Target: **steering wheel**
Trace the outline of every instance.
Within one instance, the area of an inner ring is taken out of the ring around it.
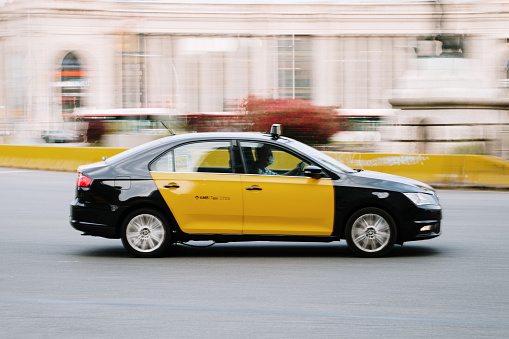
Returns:
[[[302,161],[295,167],[295,171],[296,170],[294,175],[297,176],[302,176],[303,172],[304,174],[304,169],[306,165],[307,164],[303,161]]]

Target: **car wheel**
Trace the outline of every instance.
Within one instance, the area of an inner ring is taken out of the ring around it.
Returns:
[[[166,253],[171,242],[171,231],[167,219],[158,212],[151,209],[140,209],[129,214],[124,221],[122,225],[121,234],[122,243],[128,252],[137,257],[159,257]]]
[[[388,253],[394,245],[396,238],[396,228],[395,223],[390,215],[384,211],[378,208],[363,208],[352,215],[347,224],[345,231],[345,235],[349,248],[357,255],[363,257],[380,257]]]

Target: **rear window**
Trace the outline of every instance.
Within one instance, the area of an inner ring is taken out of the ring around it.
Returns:
[[[105,162],[107,164],[113,164],[122,161],[139,153],[142,153],[149,149],[150,149],[164,142],[163,140],[167,138],[161,138],[132,148],[106,159]]]
[[[223,173],[231,173],[232,171],[230,156],[231,153],[230,148],[231,144],[230,141],[204,141],[200,142],[191,143],[179,146],[163,155],[154,161],[150,166],[150,171],[175,172],[200,172]]]

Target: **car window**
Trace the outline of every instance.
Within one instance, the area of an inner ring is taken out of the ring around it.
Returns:
[[[260,142],[251,142],[241,141],[240,146],[246,169],[246,173],[250,174],[269,175],[302,176],[304,176],[304,168],[309,165],[306,161],[283,149],[273,145]]]
[[[154,162],[150,165],[150,170],[152,171],[167,172],[174,172],[173,151],[169,151]]]
[[[231,146],[229,141],[206,141],[187,144],[179,146],[168,152],[159,158],[151,165],[150,170],[153,171],[178,172],[200,172],[223,173],[232,173],[231,160],[230,162]]]

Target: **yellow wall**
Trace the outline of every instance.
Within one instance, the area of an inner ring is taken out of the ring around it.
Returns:
[[[394,174],[412,178],[434,185],[461,186],[492,186],[509,188],[509,161],[499,158],[488,156],[464,155],[433,155],[399,154],[359,153],[346,153],[324,152],[351,167]],[[50,170],[75,171],[79,165],[101,161],[103,156],[109,157],[126,149],[125,148],[75,147],[35,146],[0,145],[0,167],[7,167],[28,168]]]
[[[77,147],[24,146],[12,145],[0,145],[0,166],[7,167],[27,168],[51,170],[76,171],[79,165],[101,161],[103,156],[109,157],[126,149],[122,148]]]
[[[461,186],[488,186],[509,187],[509,161],[497,157],[472,155],[448,155],[390,154],[368,153],[344,153],[324,152],[353,168],[357,168],[394,174],[412,178],[434,185]]]

